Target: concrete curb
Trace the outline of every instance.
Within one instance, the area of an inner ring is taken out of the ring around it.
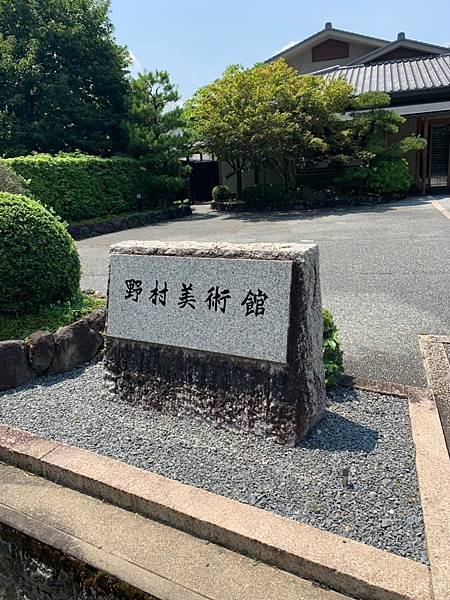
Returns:
[[[98,598],[114,600],[281,600],[351,600],[350,598],[275,568],[157,522],[12,467],[0,463],[0,480],[4,490],[0,503],[0,591],[4,584],[9,591],[15,583],[21,584],[24,571],[27,598]],[[27,567],[33,574],[27,578]],[[17,597],[7,593],[6,598]]]
[[[434,600],[449,600],[450,594],[450,462],[436,404],[431,390],[424,393],[411,393],[408,398],[412,433],[416,449],[416,463],[419,488],[425,525],[427,550],[430,564],[433,595]]]
[[[143,515],[286,571],[303,578],[321,583],[337,591],[367,600],[431,600],[429,569],[424,565],[349,539],[344,538],[211,493],[84,450],[57,443],[23,431],[0,425],[0,460],[120,507]]]
[[[430,389],[412,387],[376,381],[359,377],[345,379],[344,384],[369,391],[408,398],[412,434],[416,452],[416,463],[419,489],[425,525],[427,550],[430,566],[434,600],[450,600],[450,459],[447,451],[450,447],[450,414],[448,410],[450,403],[450,366],[448,357],[443,344],[450,344],[450,336],[419,336],[420,346]]]
[[[409,387],[404,385],[386,381],[380,381],[358,376],[347,376],[349,375],[343,377],[339,385],[345,387],[365,390],[370,392],[406,398],[408,394]]]
[[[425,335],[419,337],[419,343],[429,386],[433,391],[446,441],[448,451],[450,455],[450,360],[444,345],[450,345],[450,337],[446,336],[439,336]]]

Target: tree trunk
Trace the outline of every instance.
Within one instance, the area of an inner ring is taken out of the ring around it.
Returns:
[[[242,178],[242,170],[239,166],[236,170],[236,197],[239,202],[242,198],[243,185]]]

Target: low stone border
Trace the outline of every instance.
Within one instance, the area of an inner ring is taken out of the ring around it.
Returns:
[[[192,211],[191,207],[187,205],[181,205],[155,211],[156,210],[136,213],[126,216],[120,216],[105,220],[101,220],[91,223],[69,225],[68,231],[75,240],[80,240],[96,236],[148,225],[191,215]]]
[[[38,331],[32,334],[26,341],[18,340],[9,340],[0,342],[0,392],[15,387],[28,383],[38,376],[55,374],[68,371],[94,358],[104,345],[104,339],[102,333],[105,327],[106,311],[102,308],[73,323],[59,329],[54,334],[47,331]]]
[[[360,377],[345,377],[342,384],[360,388],[372,392],[403,397],[408,399],[412,435],[416,451],[416,465],[419,489],[424,520],[427,549],[431,572],[433,595],[433,600],[450,600],[450,501],[450,459],[447,451],[450,447],[450,360],[444,344],[450,345],[450,337],[442,336],[419,336],[419,340],[430,389],[413,387],[387,382],[380,382]]]
[[[360,389],[365,391],[392,396],[396,396],[404,398],[407,398],[409,389],[415,389],[405,385],[392,382],[383,381],[379,381],[359,376],[350,376],[346,375],[339,381],[339,385],[344,387]]]
[[[255,213],[264,212],[289,211],[302,211],[323,210],[341,208],[348,208],[364,206],[376,204],[385,204],[395,202],[406,197],[402,195],[397,198],[391,198],[383,196],[373,195],[372,196],[349,198],[348,201],[339,201],[331,199],[318,202],[317,206],[313,206],[299,202],[292,203],[262,204],[250,203],[242,202],[238,203],[222,201],[212,201],[210,205],[212,209],[221,212],[251,212]]]
[[[409,408],[412,434],[416,452],[416,465],[419,489],[424,520],[427,551],[431,573],[431,581],[434,600],[449,600],[450,596],[450,476],[450,463],[437,406],[431,390],[425,392],[419,390],[409,392]]]
[[[433,391],[440,416],[448,450],[450,454],[450,336],[443,336],[423,335],[419,337],[419,343],[425,368],[428,384]]]
[[[117,507],[11,466],[0,463],[0,484],[2,488],[0,507],[0,588],[3,598],[55,599],[152,600],[350,600],[350,598],[260,562],[251,559],[163,524]]]
[[[303,578],[317,582],[342,593],[366,600],[431,600],[430,571],[427,566],[387,552],[277,515],[152,473],[88,451],[59,443],[0,424],[0,460],[84,493],[217,544]]]

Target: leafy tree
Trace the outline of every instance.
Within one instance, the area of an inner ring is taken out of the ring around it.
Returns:
[[[11,156],[33,152],[51,152],[80,150],[88,153],[105,155],[123,149],[122,121],[126,113],[126,98],[129,87],[127,69],[130,59],[126,48],[118,46],[113,39],[113,27],[109,17],[110,0],[0,0],[0,154]]]
[[[129,99],[129,113],[124,125],[129,137],[129,152],[137,158],[146,157],[167,173],[177,174],[180,168],[180,158],[187,156],[189,152],[189,143],[190,139],[183,110],[178,104],[180,97],[177,87],[170,81],[169,74],[165,71],[143,72],[131,81],[131,91]]]
[[[323,78],[311,76],[301,76],[281,59],[268,64],[258,64],[247,71],[238,65],[229,67],[220,79],[198,90],[188,105],[187,110],[197,136],[206,148],[230,165],[237,177],[237,198],[242,197],[242,173],[251,166],[269,164],[275,168],[284,182],[284,188],[288,193],[296,187],[296,181],[299,170],[308,164],[326,156],[333,151],[342,130],[342,121],[336,116],[350,104],[352,88],[342,80],[327,82]]]
[[[280,118],[282,125],[267,132],[268,160],[279,174],[284,184],[285,192],[292,193],[296,189],[299,175],[301,171],[318,163],[340,157],[345,134],[345,128],[341,116],[351,101],[353,88],[341,79],[328,81],[321,77],[309,75],[302,76],[282,63],[279,68],[287,74],[287,85],[283,83],[284,76],[274,86],[272,91],[277,113]]]
[[[237,179],[237,196],[239,200],[242,195],[242,173],[248,169],[255,157],[254,144],[257,131],[257,124],[263,111],[262,104],[257,102],[258,96],[255,92],[254,80],[251,71],[245,70],[239,64],[228,67],[221,78],[198,90],[191,101],[186,104],[188,118],[192,125],[197,139],[205,148],[220,159],[228,163]]]

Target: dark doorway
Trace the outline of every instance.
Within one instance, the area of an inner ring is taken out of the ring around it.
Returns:
[[[431,125],[430,140],[430,188],[436,188],[445,187],[449,186],[450,136],[450,124],[444,125]]]
[[[212,198],[212,189],[219,184],[219,171],[218,162],[214,160],[205,161],[191,161],[189,164],[191,168],[190,179],[190,195],[192,203],[201,203],[210,202]]]

